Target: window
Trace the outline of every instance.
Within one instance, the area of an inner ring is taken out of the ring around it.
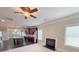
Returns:
[[[66,32],[65,41],[65,45],[74,46],[75,47],[79,47],[79,26],[72,26],[70,27],[66,27]]]
[[[22,31],[22,29],[8,29],[9,33],[9,37],[12,38],[17,37],[21,37],[26,36],[25,31]]]
[[[0,31],[0,37],[2,37],[2,31]]]
[[[21,37],[21,30],[19,29],[12,29],[11,32],[10,36],[11,34],[12,36],[13,37]]]
[[[41,40],[42,40],[42,36],[43,32],[42,30],[38,30],[38,39]]]
[[[25,31],[22,31],[21,34],[22,36],[26,36],[26,35]]]

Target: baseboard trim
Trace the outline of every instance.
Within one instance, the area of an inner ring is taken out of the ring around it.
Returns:
[[[58,50],[56,51],[63,52],[67,52],[69,51],[59,48],[55,50]]]

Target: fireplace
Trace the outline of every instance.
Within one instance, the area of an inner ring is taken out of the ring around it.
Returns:
[[[55,41],[57,40],[54,39],[46,38],[46,47],[50,49],[55,50]]]

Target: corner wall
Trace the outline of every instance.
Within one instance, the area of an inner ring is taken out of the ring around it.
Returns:
[[[56,48],[57,50],[68,51],[79,51],[79,49],[66,46],[64,44],[65,30],[65,26],[67,25],[74,24],[78,24],[79,26],[78,22],[79,24],[79,14],[78,14],[71,16],[59,19],[56,21],[51,21],[47,23],[42,24],[38,26],[38,29],[42,29],[43,31],[43,41],[45,45],[46,38],[52,38],[56,39]]]

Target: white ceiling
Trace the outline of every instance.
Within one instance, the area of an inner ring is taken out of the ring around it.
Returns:
[[[14,11],[20,11],[20,9],[16,7],[14,7],[12,8],[12,7],[0,7],[0,19],[4,19],[6,17],[12,18],[14,20],[10,21],[10,24],[12,22],[12,25],[14,23],[14,24],[27,25],[27,26],[34,26],[34,25],[38,25],[46,22],[51,20],[54,20],[58,18],[64,17],[75,13],[78,13],[79,12],[79,8],[78,7],[38,7],[39,11],[36,14],[33,14],[37,16],[37,18],[36,19],[33,19],[33,18],[24,19],[24,16],[21,15],[19,14],[15,14]],[[6,20],[6,19],[5,20]]]

